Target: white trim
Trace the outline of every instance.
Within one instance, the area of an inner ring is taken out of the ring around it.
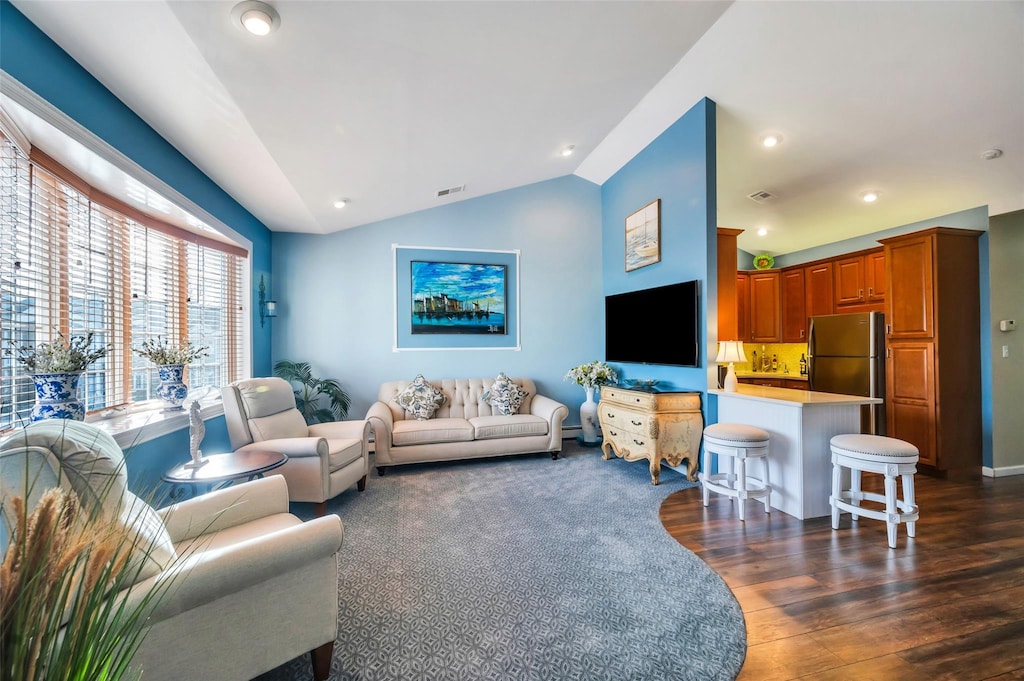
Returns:
[[[982,475],[985,477],[990,477],[995,478],[1019,475],[1024,475],[1024,465],[1016,465],[996,468],[984,466],[982,468]]]
[[[180,207],[233,241],[252,254],[253,242],[243,236],[121,152],[12,77],[5,71],[0,70],[4,77],[0,79],[0,93],[4,94],[50,125],[84,146],[90,151]]]
[[[112,435],[119,446],[127,452],[132,447],[189,427],[189,413],[187,409],[174,412],[163,412],[157,400],[135,404],[125,414],[107,418],[91,415],[87,421]],[[204,421],[223,415],[223,405],[220,399],[201,402],[201,415]]]
[[[28,158],[31,151],[31,144],[28,138],[22,131],[14,120],[0,103],[0,130],[7,136],[22,155]]]
[[[393,343],[392,352],[441,351],[513,351],[518,352],[522,351],[521,342],[522,329],[521,308],[521,249],[493,249],[456,247],[422,246],[392,243],[393,321]],[[514,346],[494,347],[466,347],[408,348],[399,347],[398,340],[398,322],[397,253],[398,249],[405,249],[486,253],[514,254],[515,258],[516,292],[515,303],[516,337]]]

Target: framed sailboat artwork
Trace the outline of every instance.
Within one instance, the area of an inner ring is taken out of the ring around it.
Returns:
[[[660,261],[660,198],[652,202],[628,216],[625,221],[625,271],[631,271]]]

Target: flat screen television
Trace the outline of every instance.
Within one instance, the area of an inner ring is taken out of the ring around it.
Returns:
[[[700,367],[700,283],[696,280],[606,296],[605,305],[606,342],[605,347],[606,361],[690,367]]]

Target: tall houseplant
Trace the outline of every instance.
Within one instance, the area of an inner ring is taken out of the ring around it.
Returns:
[[[311,366],[305,362],[295,362],[288,360],[281,360],[274,365],[274,374],[293,384],[298,383],[300,388],[295,391],[296,405],[308,424],[345,420],[350,406],[350,398],[337,379],[324,379],[313,376]]]

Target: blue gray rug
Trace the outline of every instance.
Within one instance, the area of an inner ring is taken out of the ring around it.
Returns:
[[[645,462],[602,461],[599,449],[582,449],[569,441],[559,461],[543,455],[391,468],[383,479],[372,474],[364,493],[347,492],[329,503],[327,511],[339,514],[346,527],[340,567],[340,624],[332,665],[331,680],[390,681],[507,680],[710,681],[735,679],[746,654],[746,631],[741,609],[725,584],[706,564],[668,535],[658,519],[658,508],[666,495],[693,484],[671,469],[663,469],[660,486],[651,486]],[[307,655],[259,677],[263,681],[311,679]],[[296,513],[309,513],[296,504]]]

